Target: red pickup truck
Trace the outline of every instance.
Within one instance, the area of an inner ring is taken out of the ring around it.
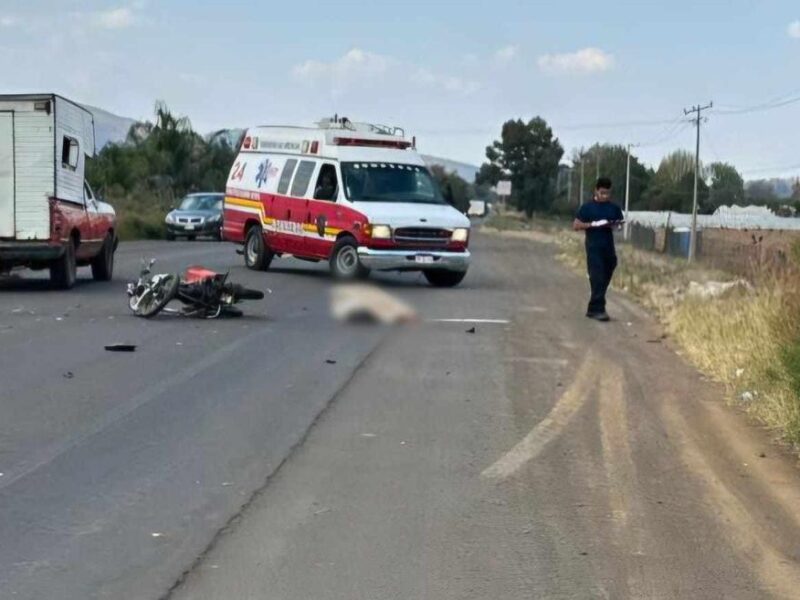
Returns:
[[[94,279],[104,281],[111,280],[113,273],[114,254],[117,246],[115,211],[111,206],[96,199],[84,176],[86,159],[95,155],[94,123],[92,114],[81,106],[54,94],[44,95],[0,95],[0,274],[16,267],[39,269],[49,268],[51,281],[57,288],[68,289],[75,284],[77,267],[90,265]]]

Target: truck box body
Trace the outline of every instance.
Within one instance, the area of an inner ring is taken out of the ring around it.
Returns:
[[[0,96],[0,240],[48,240],[51,236],[51,200],[84,205],[84,175],[86,158],[95,155],[94,125],[92,114],[78,105],[53,94],[35,95]]]

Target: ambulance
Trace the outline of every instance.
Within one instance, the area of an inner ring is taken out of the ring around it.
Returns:
[[[243,245],[244,262],[249,269],[266,270],[275,257],[288,256],[315,262],[328,261],[333,277],[344,280],[365,277],[372,271],[421,271],[432,286],[453,287],[464,279],[470,263],[470,220],[446,202],[414,145],[400,128],[354,122],[337,116],[311,127],[266,126],[247,129],[227,182],[223,221],[223,238]]]

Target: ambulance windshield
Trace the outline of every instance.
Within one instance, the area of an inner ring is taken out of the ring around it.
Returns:
[[[354,162],[343,162],[341,166],[346,196],[350,201],[359,201],[421,203],[445,204],[445,202],[436,184],[427,170],[422,166],[392,163]]]

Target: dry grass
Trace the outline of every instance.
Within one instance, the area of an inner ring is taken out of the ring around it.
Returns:
[[[763,423],[776,430],[797,447],[800,443],[800,278],[787,272],[762,277],[752,291],[738,291],[717,298],[703,299],[687,294],[690,282],[729,281],[736,278],[723,272],[688,266],[682,261],[622,246],[619,250],[620,264],[612,285],[631,294],[656,313],[668,331],[681,347],[685,356],[703,372],[726,385],[733,400],[738,402]],[[578,235],[560,235],[561,258],[576,270],[585,271],[585,258],[582,241]]]

